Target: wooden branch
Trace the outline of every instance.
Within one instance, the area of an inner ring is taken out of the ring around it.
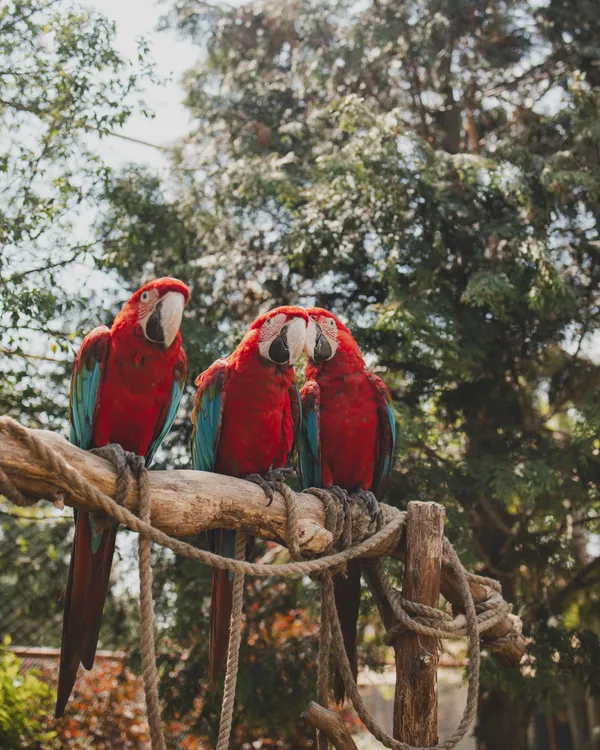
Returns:
[[[190,471],[150,471],[150,485],[153,499],[152,522],[158,529],[173,536],[184,537],[196,534],[203,530],[222,527],[245,531],[261,538],[286,544],[287,517],[284,499],[276,492],[271,506],[267,506],[262,490],[252,483],[216,474]],[[21,492],[32,499],[62,500],[69,505],[92,511],[98,509],[86,505],[73,492],[64,477],[53,476],[43,468],[21,443],[0,429],[0,465]],[[72,445],[59,435],[48,431],[32,430],[34,434],[61,455],[66,462],[104,493],[113,497],[116,489],[116,472],[111,464]],[[331,535],[325,527],[325,516],[320,499],[308,494],[299,494],[300,520],[300,544],[304,550],[319,553],[330,543]],[[493,647],[495,652],[506,665],[516,666],[525,652],[525,642],[521,635],[520,619],[509,615],[505,620],[483,636],[483,641],[510,634],[519,636]],[[460,590],[449,569],[442,568],[442,593],[458,612],[463,610]],[[405,559],[404,535],[396,549],[378,549],[371,551],[373,556],[386,554]],[[487,599],[486,588],[471,582],[470,587],[476,603]],[[133,485],[126,504],[131,511],[139,507],[138,489]]]
[[[437,679],[438,651],[436,639],[413,632],[405,632],[394,643],[396,654],[396,681],[394,705],[394,737],[403,742],[420,747],[430,747],[437,743],[438,731],[437,706]],[[406,538],[406,560],[403,580],[402,593],[404,599],[437,608],[439,601],[445,513],[443,506],[435,503],[415,502],[408,504],[408,518]]]
[[[349,732],[339,714],[311,701],[301,716],[311,724],[316,729],[324,733],[329,739],[336,750],[358,750]]]
[[[247,481],[212,473],[183,470],[179,471],[150,471],[150,490],[153,498],[151,522],[154,526],[172,536],[187,537],[212,528],[226,528],[245,531],[261,538],[285,544],[287,521],[285,500],[276,492],[270,507],[260,487]],[[22,494],[32,498],[52,500],[60,498],[68,505],[90,511],[98,510],[76,495],[64,477],[53,475],[29,454],[27,448],[0,429],[0,465]],[[60,436],[49,431],[33,430],[34,434],[57,452],[88,481],[105,494],[114,497],[116,488],[116,471],[110,463],[76,447]],[[331,534],[325,527],[325,515],[321,501],[310,494],[296,494],[300,510],[300,544],[304,550],[319,553],[331,542]],[[136,483],[132,482],[126,502],[127,509],[134,511],[140,506]]]
[[[526,642],[522,634],[522,624],[520,618],[512,614],[507,614],[505,618],[497,624],[483,633],[481,637],[482,642],[506,667],[514,667],[519,665],[522,658],[526,652]],[[441,592],[445,599],[450,602],[455,613],[464,613],[464,607],[459,583],[452,575],[450,570],[443,565],[441,575]],[[489,596],[488,588],[480,583],[471,581],[469,585],[472,597],[475,604],[485,601]],[[512,636],[504,640],[496,640],[506,636]]]

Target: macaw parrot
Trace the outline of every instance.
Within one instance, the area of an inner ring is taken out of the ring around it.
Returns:
[[[284,468],[293,452],[301,418],[301,406],[299,393],[294,381],[294,365],[304,349],[308,319],[306,312],[299,307],[285,306],[271,310],[254,321],[235,350],[229,357],[217,360],[195,380],[198,389],[192,416],[193,428],[191,450],[194,469],[255,480],[257,475],[267,475],[270,470]],[[211,682],[214,690],[227,652],[232,604],[233,578],[232,573],[214,569],[210,615],[209,667]],[[221,529],[208,532],[212,552],[229,557],[235,557],[235,532]]]
[[[374,513],[377,507],[370,492],[378,502],[382,500],[388,487],[393,462],[395,439],[395,420],[389,390],[379,376],[367,371],[361,351],[347,327],[330,312],[319,308],[307,309],[309,317],[306,346],[307,355],[306,382],[301,391],[303,417],[298,446],[299,469],[303,487],[340,488],[350,493],[361,493]],[[357,623],[360,600],[360,561],[348,561],[346,578],[340,574],[334,576],[335,598],[346,650],[356,680],[357,673]],[[340,673],[336,672],[334,680],[334,697],[339,704],[344,701],[344,688]]]
[[[102,447],[111,443],[120,444],[123,449],[145,457],[146,466],[150,464],[157,449],[169,431],[176,415],[185,384],[187,362],[179,329],[189,294],[187,286],[175,278],[160,278],[146,284],[133,294],[114,320],[112,327],[100,326],[91,331],[82,342],[72,375],[70,391],[70,442],[85,450]],[[106,598],[118,524],[100,528],[90,513],[75,510],[75,530],[66,589],[57,700],[55,712],[57,718],[61,717],[72,690],[80,662],[88,671],[93,667],[104,603]]]

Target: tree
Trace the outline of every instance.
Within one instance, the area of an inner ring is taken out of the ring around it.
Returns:
[[[64,363],[70,363],[75,336],[91,324],[102,305],[92,289],[77,283],[94,275],[96,242],[87,233],[100,189],[109,172],[94,151],[94,140],[125,123],[137,102],[134,96],[139,76],[152,72],[144,62],[138,70],[118,55],[113,46],[115,27],[102,16],[52,0],[17,0],[4,3],[0,11],[0,125],[4,137],[0,160],[0,290],[1,354],[0,411],[32,419],[64,420],[66,400],[57,397],[65,388],[52,388],[64,378]],[[142,43],[139,56],[142,61],[146,52]]]
[[[114,51],[114,26],[98,14],[53,0],[23,0],[3,3],[0,12],[0,254],[0,414],[10,414],[31,425],[53,425],[64,430],[67,412],[69,372],[80,336],[106,317],[102,295],[103,277],[96,272],[98,244],[88,232],[108,170],[95,153],[95,141],[123,124],[138,104],[136,91],[141,78],[152,74],[143,42],[140,47],[140,62],[135,68]],[[21,513],[4,503],[0,504],[0,585],[1,591],[0,634],[12,633],[21,645],[59,645],[63,603],[60,595],[66,581],[72,523],[68,516],[61,520],[44,512]],[[128,635],[126,613],[131,610],[131,602],[126,595],[119,604],[109,602],[104,633],[105,645],[125,645]],[[78,283],[95,276],[95,284]]]
[[[261,308],[286,302],[316,302],[344,315],[393,390],[401,430],[391,500],[431,499],[447,505],[450,537],[482,572],[499,578],[535,640],[528,672],[510,675],[486,661],[477,738],[485,749],[526,747],[526,729],[541,699],[561,706],[575,699],[564,687],[574,679],[597,692],[598,603],[595,591],[600,560],[587,558],[585,536],[598,522],[598,368],[592,356],[598,328],[599,259],[598,78],[600,29],[593,7],[588,2],[536,4],[523,2],[375,1],[366,7],[336,3],[271,3],[233,8],[179,0],[165,20],[198,42],[206,54],[186,78],[187,100],[195,128],[175,155],[169,188],[136,168],[109,183],[110,211],[98,229],[108,238],[105,260],[135,284],[141,265],[180,276],[193,284],[190,326],[217,328],[230,339]],[[211,359],[198,350],[192,361],[193,373]],[[571,727],[583,737],[592,727]]]

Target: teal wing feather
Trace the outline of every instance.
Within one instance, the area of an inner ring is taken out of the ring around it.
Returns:
[[[87,450],[92,447],[94,424],[97,411],[100,388],[106,369],[106,365],[110,343],[110,330],[105,326],[99,326],[91,331],[84,339],[80,348],[73,371],[70,388],[70,408],[69,412],[70,432],[69,441],[82,449]]]
[[[391,395],[383,380],[373,373],[368,373],[367,376],[372,387],[376,399],[378,416],[378,453],[373,480],[372,490],[378,500],[382,500],[388,488],[394,461],[394,456],[396,437],[396,426]]]
[[[155,453],[169,432],[176,417],[181,400],[184,391],[187,371],[187,359],[184,351],[182,348],[173,369],[173,376],[171,393],[171,397],[165,404],[159,419],[157,425],[153,439],[145,455],[145,459],[146,467],[150,465],[154,457]]]
[[[287,458],[287,466],[293,468],[295,463],[302,422],[302,417],[303,413],[300,392],[295,382],[289,389],[290,404],[293,428],[293,439],[291,448]]]
[[[298,442],[298,467],[303,488],[314,487],[321,487],[320,429],[320,387],[316,381],[308,381],[303,387],[300,393],[302,410],[301,415],[301,424]]]
[[[198,388],[192,418],[193,425],[191,451],[193,468],[202,471],[214,471],[221,429],[223,411],[225,406],[225,396],[224,389],[229,367],[226,359],[216,360],[211,367],[199,376],[196,381]]]

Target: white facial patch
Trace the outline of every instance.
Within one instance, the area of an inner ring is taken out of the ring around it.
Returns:
[[[278,314],[265,320],[260,330],[259,341],[260,354],[268,359],[268,349],[273,340],[279,335],[283,326],[287,321],[287,317],[285,313],[278,313]],[[263,343],[266,347],[263,352]]]
[[[275,361],[271,355],[271,347],[284,328],[285,344],[288,350],[287,364],[294,365],[301,354],[305,344],[306,336],[306,322],[301,318],[294,317],[290,318],[284,313],[280,313],[266,320],[261,327],[259,337],[259,352],[262,357],[270,361]],[[280,360],[277,364],[284,364]]]

